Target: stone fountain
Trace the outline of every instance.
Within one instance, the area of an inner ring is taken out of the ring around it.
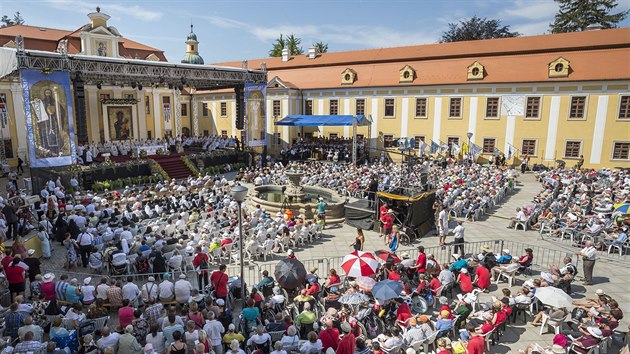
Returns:
[[[306,219],[312,219],[315,211],[315,208],[319,198],[323,198],[328,205],[327,210],[327,223],[342,223],[345,219],[345,208],[346,198],[330,189],[312,186],[301,186],[301,180],[305,173],[295,162],[284,173],[288,179],[287,185],[267,185],[259,186],[254,188],[254,196],[250,198],[250,202],[253,206],[259,204],[264,209],[270,212],[283,212],[287,209],[292,210],[295,215],[303,214]]]

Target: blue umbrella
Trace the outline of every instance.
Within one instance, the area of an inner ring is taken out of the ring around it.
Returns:
[[[384,301],[387,300],[400,297],[400,295],[403,289],[402,283],[398,281],[388,280],[384,280],[375,284],[372,290],[372,294],[375,299]]]

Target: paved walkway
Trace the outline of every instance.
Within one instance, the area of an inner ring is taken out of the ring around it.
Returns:
[[[507,229],[507,220],[515,214],[515,208],[531,203],[532,198],[539,190],[540,186],[531,173],[520,177],[514,193],[508,197],[493,213],[482,221],[465,223],[466,231],[465,237],[467,242],[511,240],[564,252],[573,252],[577,250],[564,243],[540,240],[537,232]],[[619,286],[627,283],[627,269],[610,262],[600,261],[595,267],[595,285],[584,287],[577,282],[573,287],[575,298],[592,297],[596,289],[600,288],[617,300],[626,314],[630,313],[630,293],[627,286]],[[352,250],[350,246],[354,239],[355,230],[347,225],[335,225],[324,231],[324,237],[313,244],[296,250],[297,258],[304,261],[323,259],[329,260],[344,256]],[[514,353],[532,343],[539,343],[543,345],[550,345],[553,335],[549,334],[538,335],[540,328],[519,322],[510,325],[497,346],[493,346],[489,352],[494,353]],[[56,243],[54,257],[43,266],[44,271],[54,270],[58,275],[62,272],[63,248]],[[384,248],[383,241],[376,232],[367,231],[364,250],[375,250]],[[488,302],[493,295],[500,296],[500,290],[507,285],[503,282],[498,286],[492,285],[490,294],[481,294],[480,302]],[[436,235],[424,237],[417,243],[429,247],[439,247]],[[279,255],[266,262],[255,262],[260,267],[251,269],[271,268],[283,255]],[[513,294],[522,286],[523,276],[511,289]],[[618,327],[623,330],[628,329],[628,321],[624,320]],[[466,249],[466,252],[478,252],[478,250]],[[443,262],[447,259],[437,259]],[[453,241],[451,236],[448,241]]]

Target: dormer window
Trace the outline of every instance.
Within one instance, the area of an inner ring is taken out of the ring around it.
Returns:
[[[399,72],[399,82],[402,83],[411,83],[414,81],[415,77],[415,71],[411,66],[407,65],[405,65]]]
[[[342,73],[342,77],[341,84],[344,85],[351,85],[356,81],[357,77],[357,75],[355,71],[349,68],[346,68]]]
[[[548,64],[548,78],[564,78],[569,76],[570,70],[570,62],[562,57],[560,57]]]
[[[477,61],[476,61],[469,66],[468,65],[467,72],[467,79],[470,80],[483,80],[483,79],[485,75],[485,70],[484,66]]]

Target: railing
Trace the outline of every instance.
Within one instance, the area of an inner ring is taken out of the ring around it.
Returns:
[[[572,263],[577,267],[581,261],[572,251],[552,249],[544,246],[508,240],[491,240],[487,241],[468,242],[464,244],[466,258],[479,254],[483,246],[488,245],[497,257],[503,249],[509,249],[512,256],[516,259],[525,253],[525,248],[532,248],[534,257],[531,268],[536,271],[548,271],[552,265],[562,265],[563,258],[568,255],[572,258]],[[331,268],[335,269],[339,274],[343,274],[341,267],[343,256],[317,259],[301,259],[308,273],[312,268],[317,267],[317,274],[321,277],[327,277]],[[275,263],[249,263],[245,266],[245,281],[248,287],[255,285],[261,280],[263,271],[267,270],[272,277],[276,267]],[[146,283],[148,276],[154,276],[158,283],[163,273],[128,274],[107,276],[91,273],[71,273],[71,277],[84,278],[89,276],[98,280],[99,276],[120,280],[123,284],[127,282],[127,277],[132,277],[133,282]],[[455,252],[452,245],[442,247],[438,246],[425,248],[425,253],[433,255],[440,264],[447,263],[452,260],[452,254]],[[180,274],[185,274],[187,280],[191,282],[194,288],[198,288],[198,279],[196,270],[189,270],[171,272],[173,280],[177,281]],[[240,274],[240,264],[228,264],[225,272],[232,277]],[[418,248],[401,248],[397,251],[398,255],[407,252],[412,259],[416,259],[418,255]],[[209,270],[210,273],[218,266],[212,264]]]

